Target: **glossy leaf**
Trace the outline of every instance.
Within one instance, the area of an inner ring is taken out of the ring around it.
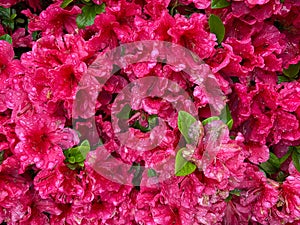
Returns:
[[[76,21],[77,24],[79,28],[84,28],[93,24],[96,16],[97,15],[105,11],[105,5],[104,3],[100,5],[85,5],[82,9],[82,13],[77,16]]]
[[[61,8],[65,8],[66,7],[72,2],[74,1],[72,0],[64,0],[61,5]]]
[[[187,161],[182,155],[182,151],[186,149],[184,147],[177,152],[175,162],[175,175],[178,176],[185,176],[190,174],[194,172],[196,169],[197,168],[196,165],[191,162]]]
[[[220,119],[227,125],[229,129],[231,129],[233,125],[233,121],[230,110],[229,109],[229,108],[227,104],[221,112]]]
[[[224,8],[229,6],[230,4],[231,3],[225,0],[211,0],[211,8],[214,9]]]
[[[0,35],[0,40],[4,40],[10,43],[11,45],[12,43],[12,37],[10,35],[6,34],[1,36]]]
[[[210,117],[202,121],[203,126],[207,125],[207,124],[212,122],[213,121],[220,120],[220,118],[216,116],[211,116],[213,117]]]
[[[300,68],[300,62],[297,64],[293,64],[289,65],[288,69],[283,69],[283,71],[284,75],[288,77],[293,79],[296,78],[299,72]]]
[[[190,114],[187,112],[183,111],[179,111],[178,114],[178,128],[181,133],[184,137],[187,143],[192,143],[193,141],[189,134],[189,132],[192,127],[192,126],[196,126],[198,125],[197,122],[196,118],[195,118]]]
[[[223,23],[221,19],[217,16],[213,14],[211,14],[209,18],[209,22],[210,32],[215,34],[217,38],[217,42],[220,44],[223,40],[225,35],[225,28]]]
[[[296,148],[295,148],[292,154],[292,160],[294,165],[296,169],[300,172],[300,149]]]
[[[153,169],[149,169],[147,172],[148,177],[156,177],[157,175],[156,171]]]

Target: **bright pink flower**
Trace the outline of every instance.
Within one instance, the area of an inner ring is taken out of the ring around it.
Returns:
[[[264,62],[262,57],[258,55],[255,54],[255,50],[254,47],[251,42],[251,39],[247,39],[242,41],[240,41],[234,38],[227,38],[226,43],[227,44],[228,44],[232,47],[233,51],[234,54],[241,57],[241,59],[237,62],[232,61],[234,62],[232,63],[238,63],[241,65],[239,69],[236,73],[237,76],[242,76],[239,74],[246,74],[250,71],[251,71],[256,67],[260,67],[261,69],[264,65]]]
[[[284,36],[275,26],[267,24],[264,24],[264,25],[261,30],[257,31],[257,32],[253,37],[252,41],[253,45],[255,48],[255,52],[260,55],[264,57],[270,54],[270,53],[274,53],[277,55],[281,53],[285,50],[286,45],[284,40]]]
[[[0,0],[0,6],[2,7],[9,8],[20,2],[25,1],[23,0]],[[32,8],[36,11],[36,10],[41,8],[40,2],[37,0],[26,0],[26,3]]]
[[[12,45],[0,39],[0,222],[11,225],[48,224],[52,225],[77,224],[97,225],[106,224],[173,224],[236,225],[261,224],[288,225],[300,223],[299,173],[293,165],[292,157],[288,158],[273,175],[265,175],[260,169],[260,164],[268,160],[271,152],[280,158],[287,153],[290,146],[300,146],[300,89],[298,75],[295,81],[278,83],[284,69],[300,61],[300,3],[296,0],[232,0],[229,6],[222,9],[210,9],[211,0],[134,0],[93,0],[86,4],[73,1],[65,8],[61,8],[62,0],[47,1],[33,0],[0,0],[0,7],[16,9],[15,30],[6,25],[5,15],[1,15],[0,35],[9,34],[13,40]],[[103,56],[111,49],[125,43],[136,42],[142,40],[155,40],[173,42],[190,50],[206,61],[202,65],[195,65],[195,57],[190,52],[180,53],[174,48],[154,52],[151,61],[143,61],[145,56],[138,51],[122,59],[132,62],[142,61],[122,67],[121,63],[115,66],[108,60],[104,63],[93,62],[99,56]],[[177,126],[178,109],[191,112],[202,120],[220,112],[226,103],[229,107],[234,123],[232,130],[220,121],[214,121],[203,127],[197,146],[186,144]],[[82,140],[88,139],[92,147],[82,168],[72,170],[65,165],[63,151],[78,144]],[[77,27],[76,18],[84,6],[105,3],[105,12],[96,15],[94,24],[83,29]],[[193,173],[184,177],[177,177],[174,173],[176,151],[186,145],[186,158],[198,167]],[[215,34],[211,33],[208,21],[209,14],[219,15],[225,26],[225,37],[219,47]],[[120,112],[127,104],[135,111],[131,118],[114,117],[113,112]],[[142,131],[134,121],[146,128],[151,115],[157,115],[159,122],[148,132]],[[125,91],[129,84],[151,76],[168,78],[129,87],[130,91]],[[29,19],[27,32],[21,20],[20,9]],[[34,31],[41,32],[34,42],[32,37]],[[155,176],[147,176],[150,169],[156,170]],[[154,147],[144,152],[141,145]],[[111,75],[104,85],[99,83]],[[188,75],[195,68],[198,74]],[[170,50],[175,57],[168,57]],[[199,74],[204,81],[199,81]],[[282,174],[286,176],[282,182]]]
[[[184,177],[173,177],[165,181],[160,185],[154,186],[151,188],[142,188],[137,197],[137,202],[136,206],[137,212],[135,216],[136,221],[152,224],[167,224],[171,223],[178,224],[216,224],[222,219],[222,211],[225,205],[222,201],[222,197],[216,193],[207,195],[204,191],[205,186],[201,181],[201,174],[194,174]]]
[[[0,6],[3,7],[8,8],[16,4],[22,0],[1,0],[0,2]]]
[[[249,141],[257,142],[261,144],[265,144],[268,136],[273,126],[273,119],[266,115],[262,114],[257,114],[259,115],[254,115],[250,117],[247,121],[243,123],[242,128],[241,128],[245,137],[246,140]]]
[[[165,12],[167,8],[171,1],[172,0],[147,0],[147,4],[145,5],[144,6],[145,13],[149,15],[156,21],[163,15],[168,16]]]
[[[35,105],[36,106],[35,108],[39,111],[41,111],[45,109],[45,104],[50,100],[52,93],[50,85],[50,79],[46,69],[40,68],[36,70],[35,69],[34,73],[25,73],[26,75],[24,79],[24,83],[23,86],[25,90],[28,94],[28,98],[30,99],[31,103]]]
[[[253,143],[249,142],[251,143],[247,143],[245,147],[247,152],[249,152],[249,156],[248,158],[252,163],[257,164],[267,161],[269,158],[269,148],[265,145],[264,145]]]
[[[172,40],[174,43],[182,45],[187,48],[199,55],[200,58],[202,59],[210,57],[215,52],[214,46],[216,46],[216,39],[215,35],[210,33],[206,31],[207,19],[205,15],[201,14],[193,14],[189,20],[182,16],[175,16],[175,22],[176,20],[175,26],[168,30],[168,35],[172,36]]]
[[[51,93],[53,96],[53,100],[62,99],[66,100],[74,97],[76,93],[79,81],[82,76],[87,69],[86,64],[82,62],[77,58],[78,56],[74,54],[73,57],[71,54],[70,58],[66,59],[66,60],[65,64],[54,69],[48,70],[50,71],[48,72],[52,74],[50,83],[51,89]],[[71,57],[75,60],[70,59]]]
[[[279,92],[278,103],[282,109],[288,112],[295,112],[300,106],[300,86],[299,82],[290,82],[288,83],[283,83],[283,84],[279,86],[282,87]]]
[[[248,225],[249,223],[250,216],[249,213],[252,209],[252,207],[251,205],[245,206],[241,205],[239,201],[239,197],[234,196],[231,198],[233,199],[228,202],[225,210],[225,214],[223,220],[223,224],[226,225]]]
[[[247,86],[237,83],[233,85],[233,90],[231,95],[230,96],[229,106],[232,111],[232,115],[234,122],[234,127],[237,127],[248,118],[251,114],[251,107],[252,101],[254,94],[254,92],[248,92],[248,90]]]
[[[59,163],[55,168],[51,169],[46,169],[42,170],[35,176],[34,181],[34,185],[35,189],[43,199],[50,198],[54,199],[56,203],[65,204],[72,204],[80,206],[90,203],[94,198],[93,189],[95,181],[91,178],[87,177],[84,171],[78,173],[74,170],[69,169],[65,164]]]
[[[247,0],[248,4],[253,5],[257,5],[255,4],[261,5],[265,4],[269,2],[269,0]]]
[[[7,174],[2,174],[1,172],[0,177],[1,177],[0,182],[1,182],[0,189],[0,222],[12,221],[11,224],[15,224],[18,221],[24,217],[27,211],[27,204],[26,206],[27,201],[26,192],[28,192],[30,184],[27,180],[20,176],[16,176]]]
[[[240,199],[238,203],[244,207],[251,205],[252,210],[250,215],[252,220],[259,223],[264,224],[268,224],[269,219],[268,215],[272,207],[277,203],[279,195],[279,184],[276,182],[266,178],[264,174],[256,167],[252,166],[248,164],[245,172],[244,181],[240,183],[238,189],[242,190]],[[236,210],[240,210],[237,207]],[[242,207],[240,209],[244,210]]]
[[[63,160],[64,158],[62,150],[63,149],[69,148],[77,144],[79,140],[77,134],[72,129],[68,128],[64,128],[64,120],[57,118],[52,118],[45,115],[32,115],[31,118],[22,117],[17,123],[16,128],[16,133],[20,141],[12,151],[19,159],[21,163],[21,167],[20,172],[24,172],[27,166],[36,163],[37,168],[50,169]]]
[[[106,7],[106,12],[96,16],[93,26],[87,28],[87,32],[83,31],[83,36],[87,35],[88,43],[87,42],[88,49],[95,52],[99,50],[103,49],[107,47],[112,48],[117,47],[119,40],[124,43],[133,41],[133,34],[131,31],[131,27],[133,24],[134,17],[141,14],[141,10],[139,5],[122,0],[123,1],[118,1],[115,5]]]
[[[72,204],[59,204],[58,206],[61,213],[59,214],[51,214],[50,216],[50,220],[47,224],[53,225],[57,225],[72,224],[77,225],[84,224],[88,225],[97,224],[95,225],[101,224],[101,216],[95,218],[94,213],[95,215],[95,207],[92,208],[90,204],[86,204],[81,206],[79,206]],[[98,204],[101,206],[96,207],[96,211],[97,210],[109,211],[109,209],[105,209],[109,207],[109,206],[105,204]],[[103,214],[98,213],[102,216]],[[86,212],[89,211],[90,209],[90,212]]]
[[[25,29],[23,28],[19,28],[15,30],[16,31],[12,34],[13,46],[14,48],[23,47],[32,47],[32,38],[30,34],[26,35]]]
[[[35,192],[28,192],[27,194],[28,198],[26,203],[28,204],[27,213],[20,221],[20,224],[24,225],[31,224],[49,224],[49,219],[47,215],[44,213],[47,213],[51,215],[57,215],[61,214],[62,211],[59,209],[57,204],[51,199],[41,199],[39,195]]]
[[[264,4],[251,5],[252,1],[253,3],[258,0],[248,0],[246,1],[236,1],[232,3],[232,10],[234,15],[244,21],[248,23],[253,25],[257,22],[261,22],[275,14],[279,12],[281,8],[280,0],[263,0],[259,2]],[[263,2],[263,1],[267,1],[266,2],[263,3]]]
[[[262,69],[259,68],[255,68],[253,72],[249,74],[251,80],[253,80],[257,83],[268,84],[272,86],[276,86],[278,79],[277,73],[275,72],[266,71]]]
[[[284,111],[280,111],[276,113],[276,115],[274,123],[274,127],[271,136],[270,140],[272,140],[272,143],[276,144],[279,142],[285,143],[287,144],[291,144],[296,141],[300,141],[299,137],[300,133],[299,128],[299,119],[294,115],[290,113]]]
[[[273,207],[272,214],[272,220],[275,222],[283,224],[298,224],[299,222],[300,211],[299,207],[300,203],[300,198],[298,190],[300,186],[300,174],[296,169],[293,164],[294,163],[290,163],[289,167],[289,171],[290,175],[286,178],[281,187],[280,191],[280,195],[277,204]]]
[[[205,9],[209,7],[211,3],[211,1],[207,0],[204,1],[200,0],[193,0],[193,2],[196,8],[201,9]]]
[[[250,24],[246,21],[242,20],[239,18],[236,17],[238,16],[232,13],[228,13],[226,16],[225,20],[224,18],[224,23],[226,31],[226,34],[225,32],[226,37],[234,37],[239,40],[245,40],[251,38],[252,35],[257,31],[261,30],[261,29],[264,24],[261,22],[256,22],[254,27],[252,23]]]
[[[45,34],[53,34],[57,35],[62,34],[66,31],[68,33],[73,33],[77,27],[76,22],[76,17],[81,11],[78,6],[74,6],[69,10],[64,9],[60,7],[61,1],[56,3],[52,4],[45,10],[41,12],[39,16],[32,14],[29,9],[23,11],[23,14],[30,18],[30,22],[28,27],[31,32],[37,31],[41,31]]]
[[[292,163],[291,163],[289,168],[290,176],[286,178],[282,185],[282,196],[284,200],[283,210],[293,218],[298,219],[300,215],[300,211],[299,207],[300,203],[300,198],[298,190],[300,186],[300,175],[299,170],[298,172]]]
[[[24,69],[21,65],[19,60],[14,60],[14,52],[12,46],[7,41],[0,40],[0,47],[1,51],[0,56],[0,78],[1,76],[0,83],[0,111],[4,111],[8,108],[13,109],[26,99],[24,95],[21,78],[23,77]]]
[[[240,60],[240,56],[238,56],[233,53],[233,49],[230,45],[223,43],[222,44],[223,48],[218,48],[214,56],[208,59],[207,62],[212,68],[212,72],[215,73],[224,68],[225,68],[222,72],[226,73],[224,74],[232,75],[231,70],[239,69],[238,68],[238,63],[241,59]]]
[[[94,3],[100,5],[104,2],[101,0],[93,0]]]
[[[32,48],[32,51],[22,54],[21,59],[22,65],[24,65],[27,69],[31,69],[35,67],[43,67],[49,69],[53,69],[58,66],[62,66],[63,64],[68,62],[68,64],[74,63],[78,60],[82,61],[86,59],[89,54],[86,49],[85,42],[83,38],[77,35],[70,35],[68,34],[61,37],[57,37],[50,35],[44,37],[35,42]]]
[[[1,51],[0,60],[1,72],[6,68],[13,59],[14,55],[13,46],[6,41],[0,40],[0,45]]]
[[[223,190],[234,189],[242,179],[243,177],[244,164],[243,163],[245,157],[242,150],[241,146],[235,141],[229,139],[228,129],[224,123],[220,121],[213,121],[205,126],[205,134],[203,138],[202,157],[200,161],[196,161],[196,164],[200,166],[203,170],[204,175],[208,178],[217,181],[217,187]]]

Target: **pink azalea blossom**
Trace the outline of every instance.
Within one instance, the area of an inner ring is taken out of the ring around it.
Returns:
[[[30,119],[25,117],[21,118],[18,122],[16,126],[16,133],[20,141],[13,150],[14,154],[20,159],[21,165],[20,172],[24,172],[27,166],[30,165],[35,164],[38,168],[51,169],[60,162],[64,160],[62,149],[70,148],[78,143],[78,137],[76,133],[72,129],[68,128],[64,128],[64,120],[57,118],[50,118],[45,115],[41,116],[33,115]]]

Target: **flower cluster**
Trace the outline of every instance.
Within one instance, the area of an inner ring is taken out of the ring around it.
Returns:
[[[273,224],[300,224],[300,0],[149,0],[0,0],[0,220],[0,224],[49,224],[54,225],[99,224],[162,224],[208,225]],[[141,60],[144,56],[135,52],[128,57],[137,61],[122,67],[115,65],[94,65],[98,58],[123,45],[142,41],[158,41],[184,47],[192,52],[195,56],[178,55],[174,49],[175,67],[162,60],[147,62]],[[204,86],[186,72],[189,62],[198,57],[201,62],[201,70],[205,75]],[[216,86],[224,98],[214,99],[210,93]],[[159,78],[145,84],[132,85],[133,83],[153,77]],[[101,84],[105,71],[110,74],[105,83]],[[140,150],[138,143],[151,149]],[[184,94],[188,95],[193,104],[184,98]],[[146,95],[151,88],[151,96]],[[183,111],[175,110],[180,106]]]

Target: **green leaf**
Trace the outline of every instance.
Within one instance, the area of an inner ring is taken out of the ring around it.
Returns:
[[[150,115],[150,117],[149,115],[147,119],[148,123],[148,126],[146,127],[142,126],[139,122],[140,121],[135,121],[135,122],[132,127],[138,129],[143,132],[145,133],[151,131],[154,127],[158,125],[158,116],[156,115]]]
[[[286,178],[287,176],[288,178],[288,174],[286,174],[282,171],[279,171],[276,177],[276,181],[281,182],[283,182]]]
[[[15,13],[11,15],[10,19],[14,20],[16,18],[17,14]]]
[[[0,40],[4,40],[10,43],[11,45],[12,43],[12,39],[10,35],[6,34],[1,36],[0,35]]]
[[[294,165],[296,169],[300,172],[300,153],[299,149],[295,148],[294,149],[294,150],[292,154],[292,160]]]
[[[15,23],[20,23],[21,24],[25,23],[25,20],[21,18],[17,18],[15,21],[17,22]]]
[[[291,147],[288,151],[283,157],[279,158],[279,161],[280,165],[286,161],[288,159],[292,152],[292,151]]]
[[[278,169],[279,169],[281,165],[280,162],[279,158],[274,154],[275,153],[270,152],[270,155],[268,160],[272,165]]]
[[[260,164],[259,166],[263,171],[269,175],[271,175],[276,174],[279,170],[282,164],[283,163],[285,162],[292,152],[291,148],[283,157],[279,158],[273,153],[271,151],[270,154],[268,161]]]
[[[231,3],[225,0],[211,0],[211,8],[213,9],[224,8],[229,6],[230,4]]]
[[[190,174],[194,172],[196,169],[197,168],[196,165],[186,160],[182,155],[182,151],[186,149],[187,148],[182,148],[177,152],[175,162],[175,175],[178,176],[185,176]]]
[[[129,104],[126,104],[118,114],[116,114],[116,117],[120,119],[129,119],[130,117],[131,108]]]
[[[225,28],[223,23],[221,19],[217,16],[213,14],[211,14],[209,18],[209,22],[210,32],[215,34],[217,38],[217,42],[220,44],[223,40],[225,35]]]
[[[277,168],[268,161],[267,162],[261,163],[259,166],[263,171],[269,175],[275,174],[278,170],[278,168]]]
[[[96,16],[97,15],[105,11],[105,5],[104,3],[100,5],[85,5],[82,9],[82,13],[77,16],[76,21],[77,24],[79,28],[84,28],[93,24]]]
[[[78,148],[80,152],[81,157],[82,155],[83,160],[80,161],[84,161],[86,158],[86,157],[90,150],[90,145],[88,140],[84,140]],[[81,162],[79,161],[77,160],[77,162]]]
[[[259,167],[265,171],[263,172],[265,172],[269,175],[271,175],[277,173],[280,167],[281,166],[280,161],[276,155],[274,153],[270,152],[269,158],[268,161],[265,162],[260,164]]]
[[[227,125],[229,129],[231,129],[233,125],[233,121],[230,110],[229,109],[229,108],[227,104],[221,112],[220,119]]]
[[[233,76],[231,77],[230,77],[233,83],[240,83],[240,81],[238,77]]]
[[[148,129],[151,130],[158,125],[158,116],[156,115],[150,115],[148,118]]]
[[[77,165],[75,164],[67,164],[67,167],[71,169],[72,170],[73,170],[77,169]]]
[[[225,202],[229,202],[235,194],[235,196],[240,196],[241,195],[241,191],[239,189],[235,189],[229,192],[229,196],[225,199]]]
[[[227,202],[231,201],[231,200],[233,196],[231,195],[230,195],[223,201]]]
[[[90,150],[90,145],[88,141],[89,140],[85,140],[79,145],[81,146],[77,146],[64,151],[64,155],[66,156],[66,162],[68,162],[70,164],[74,164],[75,168],[77,163],[80,167],[80,165],[84,165],[83,163],[85,160],[87,155]]]
[[[35,42],[39,37],[39,35],[40,35],[38,31],[36,31],[32,33],[32,37]]]
[[[11,9],[9,8],[0,7],[0,17],[2,17],[2,19],[10,19],[11,11]]]
[[[203,126],[207,125],[207,124],[212,122],[213,121],[220,120],[220,118],[216,116],[211,116],[213,117],[210,117],[202,121]]]
[[[293,64],[289,65],[288,69],[283,69],[283,71],[284,75],[290,78],[295,79],[297,76],[299,72],[300,68],[300,62],[297,64]]]
[[[181,133],[184,137],[187,143],[192,143],[193,140],[192,139],[189,134],[189,132],[192,127],[193,126],[197,126],[197,120],[192,115],[187,112],[183,111],[179,111],[178,114],[178,128]]]
[[[147,172],[148,177],[156,177],[157,175],[156,171],[153,169],[149,169]]]
[[[76,157],[72,156],[68,158],[68,161],[73,164],[74,162],[75,164],[75,158]]]
[[[72,0],[64,0],[61,5],[61,8],[65,8],[66,7],[72,2],[74,1]]]
[[[278,82],[277,83],[279,84],[283,82],[290,82],[291,81],[288,77],[284,76],[278,76]]]
[[[138,185],[139,187],[141,182],[144,169],[143,168],[140,164],[141,163],[133,163],[133,164],[129,170],[128,172],[130,173],[134,173],[133,179],[132,180],[132,184],[137,187]]]
[[[0,154],[0,165],[1,165],[4,159],[4,151],[1,151]]]
[[[14,26],[14,21],[10,20],[3,20],[2,23],[3,25],[11,29],[12,30],[14,30],[15,24]]]
[[[240,196],[241,192],[241,190],[237,189],[235,189],[229,192],[231,193],[229,194],[233,195]]]
[[[81,162],[77,164],[81,167],[84,167],[84,162]]]
[[[14,30],[15,25],[14,23],[14,19],[17,15],[16,14],[16,10],[14,9],[11,10],[10,8],[6,8],[0,7],[0,17],[2,25],[3,25],[11,29],[12,30]]]

